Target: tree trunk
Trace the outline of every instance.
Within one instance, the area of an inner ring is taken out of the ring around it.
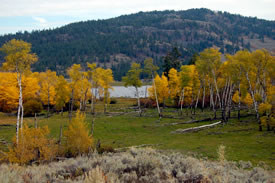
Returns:
[[[37,128],[37,113],[35,113],[35,128]]]
[[[137,98],[139,111],[139,115],[142,116],[141,106],[140,105],[140,101],[139,92],[137,87],[135,87],[136,91]]]
[[[91,90],[91,95],[92,93],[91,98],[91,114],[94,114],[94,96],[95,98],[93,91],[93,87]]]
[[[180,104],[181,108],[181,115],[182,113],[183,108],[184,96],[184,87],[182,90],[182,95]]]
[[[218,98],[220,107],[221,109],[221,99],[219,94],[219,90],[217,85],[216,76],[214,70],[211,72],[213,72],[214,80],[214,82],[216,90],[216,94]]]
[[[203,93],[202,106],[202,113],[204,109],[205,99],[205,80],[204,78],[203,87]]]
[[[200,91],[202,87],[202,85],[200,85],[200,86],[197,97],[195,107],[196,110],[198,104],[200,93]]]
[[[247,71],[246,76],[249,86],[250,93],[253,100],[254,107],[256,114],[257,121],[259,125],[259,131],[262,131],[262,127],[259,114],[258,109],[258,105],[256,99],[255,101],[255,96],[253,91],[252,88],[249,76],[248,77],[248,73]]]
[[[20,72],[19,76],[20,74],[18,82],[19,88],[19,107],[20,109],[18,110],[17,125],[17,144],[19,140],[19,134],[18,136],[19,130],[19,122],[21,119],[21,126],[20,130],[21,132],[21,136],[23,135],[22,131],[23,127],[23,104],[22,89],[22,75]],[[21,114],[21,118],[20,116]]]
[[[240,116],[241,104],[241,94],[240,83],[239,81],[238,88],[238,93],[239,91],[238,95],[239,93],[238,104],[238,120],[240,120]]]
[[[74,104],[74,89],[72,89],[71,98],[71,104],[70,108],[69,112],[70,110],[69,115],[69,121],[71,122],[72,117],[72,113]]]
[[[159,115],[159,118],[161,118],[161,114],[158,100],[157,94],[156,87],[153,75],[152,73],[152,78],[153,82],[155,95],[157,106],[158,111]]]
[[[83,109],[85,113],[86,110],[86,106],[87,96],[88,88],[85,92],[83,104]]]
[[[50,88],[48,86],[48,101],[47,114],[47,119],[49,116],[50,106],[49,108],[50,104]]]
[[[210,94],[210,107],[212,103],[212,107],[214,114],[214,119],[216,119],[216,111],[213,96],[214,98],[213,93],[213,89],[211,84],[209,82]]]

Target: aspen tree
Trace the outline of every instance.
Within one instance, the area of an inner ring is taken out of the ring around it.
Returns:
[[[153,64],[153,59],[151,58],[147,58],[144,62],[144,72],[150,77],[151,77],[153,83],[154,93],[155,98],[157,105],[157,107],[160,120],[161,118],[161,112],[159,106],[158,96],[157,94],[155,82],[154,80],[156,72],[159,68]]]
[[[4,44],[0,49],[0,51],[4,52],[6,56],[5,57],[5,61],[3,64],[3,68],[6,70],[11,71],[15,71],[17,75],[17,79],[19,91],[18,108],[17,118],[16,133],[16,140],[17,144],[19,139],[18,135],[19,131],[19,122],[21,119],[21,130],[23,127],[23,116],[24,112],[23,105],[22,81],[22,79],[23,75],[29,71],[30,71],[30,66],[38,60],[37,56],[33,53],[31,53],[31,44],[23,41],[21,40],[12,39],[12,40]]]
[[[125,83],[124,87],[133,86],[135,88],[136,92],[137,99],[139,111],[140,117],[142,112],[141,110],[140,101],[140,100],[138,88],[142,86],[142,83],[140,79],[140,74],[142,71],[141,67],[140,69],[140,64],[133,62],[130,69],[127,73],[125,77],[122,78],[122,79]]]

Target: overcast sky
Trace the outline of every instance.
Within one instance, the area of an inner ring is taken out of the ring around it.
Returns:
[[[232,13],[261,18],[271,20],[275,20],[275,0],[137,0],[60,0],[0,0],[0,35],[8,33],[14,33],[20,31],[28,31],[40,29],[39,30],[57,27],[74,22],[95,19],[104,19],[126,14],[135,13],[141,11],[166,10],[186,10],[192,8],[208,8],[212,10],[226,11]]]

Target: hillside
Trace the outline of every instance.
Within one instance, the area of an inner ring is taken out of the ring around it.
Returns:
[[[105,20],[95,20],[73,23],[56,29],[39,31],[25,32],[0,36],[0,45],[13,38],[20,39],[32,43],[34,52],[39,56],[39,61],[34,66],[34,71],[44,71],[47,69],[56,70],[59,74],[64,73],[67,67],[75,63],[80,63],[84,65],[88,61],[98,62],[102,66],[112,68],[114,72],[115,79],[119,80],[124,73],[128,70],[131,61],[141,62],[147,57],[152,57],[158,65],[162,65],[162,57],[168,53],[173,47],[177,47],[181,53],[183,63],[188,63],[194,53],[199,52],[208,47],[218,47],[222,53],[233,53],[241,49],[246,49],[253,50],[261,48],[265,48],[275,54],[275,21],[270,21],[249,17],[244,17],[240,15],[235,15],[224,12],[216,12],[206,9],[192,9],[184,11],[163,11],[141,12],[135,14],[125,15]],[[3,55],[0,55],[2,61]]]

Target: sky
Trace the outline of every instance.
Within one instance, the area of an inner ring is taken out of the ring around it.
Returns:
[[[275,0],[137,0],[59,0],[0,0],[0,35],[11,33],[15,33],[19,31],[25,31],[40,30],[59,27],[71,23],[80,21],[91,20],[105,19],[127,14],[136,13],[140,11],[167,10],[185,10],[193,8],[206,8],[217,11],[224,11],[245,16],[257,17],[262,19],[275,20]]]

